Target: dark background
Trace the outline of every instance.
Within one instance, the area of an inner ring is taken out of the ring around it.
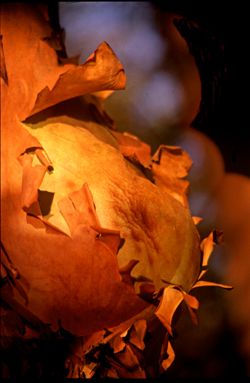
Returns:
[[[250,176],[250,157],[249,122],[249,46],[249,11],[247,11],[247,2],[241,1],[193,1],[168,0],[164,2],[151,2],[159,13],[170,12],[179,14],[188,20],[194,20],[198,25],[199,33],[187,35],[187,40],[192,45],[196,44],[200,45],[194,53],[202,81],[202,109],[200,114],[194,122],[194,127],[209,136],[219,146],[225,161],[226,171],[239,173]]]

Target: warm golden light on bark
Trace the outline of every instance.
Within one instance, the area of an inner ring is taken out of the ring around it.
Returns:
[[[186,196],[188,184],[185,178],[191,165],[191,159],[181,148],[162,145],[153,156],[149,147],[134,136],[116,131],[112,121],[103,109],[103,101],[110,91],[125,88],[125,76],[123,67],[107,43],[102,43],[83,65],[58,63],[57,53],[49,43],[52,32],[43,16],[35,7],[20,4],[13,6],[4,6],[2,13],[2,57],[1,78],[2,100],[2,182],[2,231],[3,253],[1,259],[5,283],[3,301],[25,322],[24,331],[18,336],[28,339],[31,335],[38,339],[42,328],[49,324],[52,332],[61,327],[76,337],[83,337],[81,376],[92,377],[101,361],[89,363],[83,358],[92,350],[100,348],[100,344],[109,344],[117,359],[107,356],[108,367],[104,369],[103,376],[133,377],[145,377],[150,374],[143,362],[143,351],[147,345],[145,334],[153,328],[153,323],[161,321],[168,333],[172,334],[172,318],[179,304],[184,301],[194,322],[198,303],[197,299],[189,294],[192,288],[211,284],[200,280],[201,263],[205,268],[216,238],[212,235],[200,246],[200,238],[195,225],[197,218],[192,219]],[[168,367],[175,357],[166,336],[159,358],[160,369]],[[69,368],[69,375],[77,378],[74,365]],[[18,271],[18,279],[13,273],[13,269]]]

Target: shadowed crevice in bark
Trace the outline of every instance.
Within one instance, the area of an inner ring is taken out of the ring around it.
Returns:
[[[4,51],[3,46],[3,37],[4,36],[0,35],[0,75],[3,79],[6,84],[8,85],[8,78],[6,66],[5,61]]]

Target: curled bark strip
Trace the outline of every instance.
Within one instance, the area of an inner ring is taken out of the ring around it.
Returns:
[[[182,179],[187,176],[189,170],[192,164],[192,160],[190,158],[188,154],[179,147],[161,145],[152,158],[152,169],[153,177],[157,186],[164,189],[185,206],[188,206],[188,202],[186,196],[189,183],[189,181]]]
[[[110,250],[115,254],[119,253],[118,252],[122,247],[125,241],[124,239],[120,237],[120,232],[116,230],[112,230],[100,227],[94,226],[96,227],[91,227],[98,233],[96,238],[102,242],[102,244],[104,244],[109,247]]]
[[[199,307],[199,302],[196,297],[193,296],[184,291],[182,287],[178,285],[173,285],[169,284],[169,285],[159,292],[155,292],[155,297],[157,298],[162,294],[161,298],[160,303],[155,312],[155,314],[163,324],[167,330],[170,335],[173,336],[171,325],[172,319],[175,312],[180,304],[183,300],[186,304],[191,318],[194,324],[197,324],[197,320],[196,311]],[[203,240],[201,244],[201,249],[203,253],[202,267],[205,267],[205,270],[201,270],[200,274],[197,280],[193,285],[190,291],[195,288],[202,287],[210,286],[219,287],[230,290],[233,286],[226,285],[224,284],[200,280],[206,272],[210,256],[214,248],[216,236],[215,232],[211,232],[208,237]],[[216,235],[222,238],[220,233]],[[168,283],[167,280],[163,282]]]
[[[211,232],[208,237],[207,237],[202,241],[200,246],[203,253],[202,262],[202,267],[207,267],[208,265],[209,260],[214,248],[215,244],[213,240],[213,232]]]
[[[204,220],[200,217],[196,216],[192,216],[193,221],[195,225],[197,225]]]
[[[233,287],[229,285],[219,283],[208,281],[198,280],[200,281],[197,281],[194,285],[191,290],[195,288],[202,287],[208,287],[210,286],[215,287],[219,287],[229,290],[231,290]]]
[[[217,230],[213,230],[207,237],[203,239],[200,245],[200,246],[202,253],[202,269],[203,269],[200,274],[199,279],[204,275],[207,270],[210,257],[213,251],[216,244],[220,244],[223,240],[223,232]]]
[[[50,159],[49,158],[47,154],[43,149],[39,148],[37,148],[36,153],[36,154],[38,158],[42,164],[42,165],[46,166],[46,168],[50,171],[54,170],[53,169],[53,166]]]
[[[129,341],[140,350],[144,350],[145,347],[144,338],[146,334],[147,327],[147,323],[146,320],[142,319],[138,319],[133,325],[131,329]]]
[[[184,301],[186,304],[193,323],[197,324],[197,320],[196,315],[194,310],[198,310],[199,304],[197,298],[185,292],[180,286],[176,285],[170,285],[164,288],[162,297],[159,305],[155,312],[155,314],[163,324],[167,330],[170,335],[173,336],[173,333],[171,325],[174,314],[182,301]]]
[[[92,226],[100,226],[100,223],[96,214],[93,201],[92,196],[88,187],[86,183],[85,183],[80,190],[75,191],[71,193],[66,197],[60,200],[58,203],[59,208],[69,227],[72,236],[79,225]]]
[[[66,197],[62,199],[58,202],[59,208],[70,229],[71,235],[75,235],[74,234],[80,225],[89,227],[96,231],[96,239],[102,242],[106,246],[116,255],[119,250],[125,241],[120,237],[120,232],[116,230],[112,230],[101,227],[98,217],[96,213],[95,207],[92,195],[90,190],[87,184],[85,183],[80,190],[72,192]]]
[[[128,158],[137,160],[140,164],[146,168],[148,168],[151,162],[151,150],[150,146],[140,140],[137,137],[126,132],[123,133],[112,131],[112,135],[117,139],[121,153],[126,157]]]
[[[168,339],[167,344],[166,351],[167,357],[163,359],[161,365],[164,370],[166,370],[170,367],[173,362],[175,358],[175,354],[172,346],[169,340]]]
[[[40,111],[65,100],[82,95],[95,92],[97,91],[123,89],[125,86],[126,79],[123,67],[108,44],[103,41],[98,47],[94,53],[88,58],[84,64],[72,68],[61,74],[52,89],[47,86],[41,90],[36,99],[35,104],[29,115],[30,116]]]
[[[47,169],[44,165],[32,167],[32,158],[26,154],[22,156],[20,163],[21,162],[23,166],[22,189],[22,193],[21,200],[22,208],[27,212],[33,203],[37,202],[38,198],[38,189],[40,185],[47,170]]]
[[[109,342],[109,343],[112,348],[114,353],[118,353],[122,351],[123,351],[126,346],[125,342],[124,341],[120,335],[119,335],[115,337]]]
[[[163,294],[160,303],[157,309],[156,308],[155,314],[165,327],[170,335],[173,336],[173,333],[171,325],[174,314],[180,304],[183,300],[183,295],[180,290],[175,289],[171,286],[168,286],[164,289]]]
[[[189,314],[191,319],[193,323],[193,324],[198,325],[198,320],[197,315],[195,309],[196,311],[199,307],[199,301],[194,297],[188,294],[184,294],[184,300],[188,309]]]
[[[32,205],[38,202],[38,190],[41,184],[46,172],[54,169],[48,157],[41,147],[31,147],[26,149],[26,151],[19,156],[18,159],[20,163],[23,167],[22,186],[21,203],[23,209],[28,212]],[[36,165],[33,164],[34,159],[39,163]]]

